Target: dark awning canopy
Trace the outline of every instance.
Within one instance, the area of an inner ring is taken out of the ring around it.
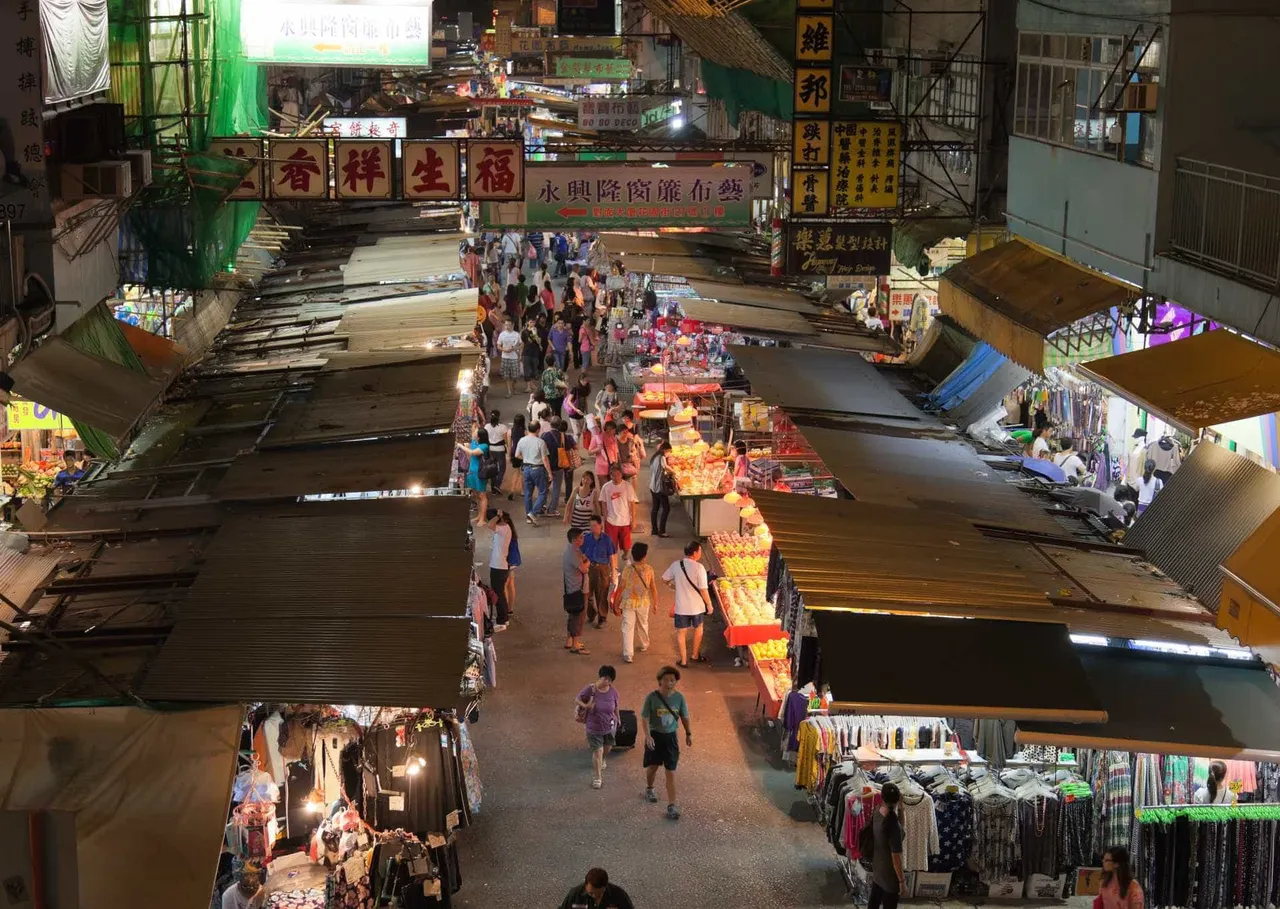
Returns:
[[[1093,689],[1100,696],[1109,719],[1105,722],[1071,725],[1056,721],[1018,722],[1018,742],[1259,761],[1280,760],[1280,690],[1261,662],[1200,659],[1112,648],[1084,649],[1079,657]]]
[[[868,713],[1051,721],[1065,724],[1106,722],[1107,713],[1082,668],[1064,624],[927,617],[822,611],[813,613],[822,654],[822,676],[834,694],[833,708]]]

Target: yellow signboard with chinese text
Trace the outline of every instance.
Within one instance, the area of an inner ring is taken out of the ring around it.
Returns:
[[[14,398],[7,406],[6,413],[8,430],[54,430],[72,426],[71,421],[58,412],[32,401]]]
[[[827,14],[804,14],[796,16],[796,33],[795,60],[800,63],[829,63],[832,59],[832,39],[834,24],[834,16]]]
[[[792,160],[794,166],[826,167],[830,162],[830,122],[821,120],[797,121],[793,133],[793,151]]]
[[[799,66],[795,70],[794,93],[794,110],[796,115],[826,114],[830,112],[832,99],[831,70],[826,68]]]
[[[900,123],[879,121],[837,121],[832,125],[831,140],[832,144],[831,161],[834,180],[831,203],[834,209],[889,209],[898,208],[901,128]]]
[[[824,170],[815,170],[811,171],[794,171],[793,176],[796,182],[793,186],[794,215],[817,217],[825,216],[830,208],[830,173]]]

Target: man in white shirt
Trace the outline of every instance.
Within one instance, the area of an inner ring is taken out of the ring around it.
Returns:
[[[520,439],[515,450],[523,465],[524,494],[527,523],[537,526],[535,515],[545,514],[548,491],[548,484],[551,470],[547,446],[540,436],[540,424],[535,421],[529,425],[527,434]]]
[[[630,483],[624,480],[620,464],[615,463],[610,466],[609,472],[610,480],[601,486],[598,496],[601,512],[604,519],[606,533],[625,557],[630,552],[635,518],[635,505],[639,500],[634,488]]]
[[[700,651],[703,632],[704,616],[713,612],[708,592],[708,578],[706,570],[701,563],[702,551],[701,543],[695,540],[685,546],[685,558],[673,563],[662,576],[667,586],[675,591],[675,625],[680,667],[688,667],[688,652],[686,646],[685,629],[693,628],[692,654],[695,661],[706,662]]]
[[[503,259],[503,268],[505,269],[514,260],[518,262],[520,255],[520,236],[518,232],[509,229],[504,235],[501,242],[500,247]]]
[[[1087,472],[1083,461],[1074,448],[1074,439],[1065,436],[1061,441],[1061,449],[1058,454],[1054,456],[1054,463],[1064,471],[1068,480],[1074,479],[1078,480],[1084,477]]]
[[[501,374],[505,381],[508,389],[508,397],[512,397],[514,393],[514,384],[516,380],[521,378],[521,369],[520,352],[522,344],[520,334],[514,331],[513,322],[508,318],[503,321],[503,331],[498,335],[497,344],[501,357]]]

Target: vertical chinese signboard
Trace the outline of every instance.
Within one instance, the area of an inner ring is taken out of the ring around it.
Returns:
[[[210,144],[209,155],[239,158],[252,163],[250,168],[244,176],[240,185],[227,196],[230,201],[264,199],[264,165],[263,140],[258,138],[235,138],[233,139],[215,139]]]
[[[334,142],[334,162],[336,173],[335,191],[337,199],[392,199],[391,165],[394,159],[392,141],[345,140],[339,139]]]
[[[522,141],[498,141],[479,140],[468,142],[466,162],[467,180],[467,197],[472,201],[516,201],[524,199],[524,161]]]
[[[798,0],[796,13],[793,141],[790,179],[792,202],[787,249],[788,273],[819,276],[888,274],[893,227],[886,221],[864,220],[884,217],[898,206],[900,152],[903,136],[899,122],[849,119],[863,115],[866,103],[880,100],[883,78],[876,72],[858,72],[851,56],[856,49],[849,21],[864,13],[845,0]],[[860,105],[851,111],[845,105],[855,102]]]
[[[1,57],[0,70],[3,74],[3,104],[0,108],[0,133],[9,137],[11,145],[4,150],[5,180],[0,185],[0,220],[9,222],[15,227],[50,224],[52,217],[44,157],[43,106],[40,10],[39,0],[10,0],[3,15],[6,51]]]
[[[277,199],[318,199],[327,198],[329,194],[328,153],[328,142],[324,140],[273,140],[270,145],[270,197]]]
[[[404,198],[416,200],[449,200],[461,198],[461,177],[459,144],[455,141],[429,140],[409,140],[402,143],[401,156],[403,171],[402,185]]]

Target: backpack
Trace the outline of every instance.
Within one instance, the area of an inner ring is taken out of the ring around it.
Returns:
[[[477,467],[477,475],[480,480],[491,480],[497,478],[499,471],[499,462],[496,455],[487,452],[480,457]]]
[[[874,823],[869,823],[859,832],[858,839],[858,846],[861,858],[868,861],[873,858],[875,842],[874,829]]]
[[[678,488],[676,478],[673,472],[669,470],[664,470],[661,476],[660,481],[661,493],[667,496],[673,496],[677,494]]]

